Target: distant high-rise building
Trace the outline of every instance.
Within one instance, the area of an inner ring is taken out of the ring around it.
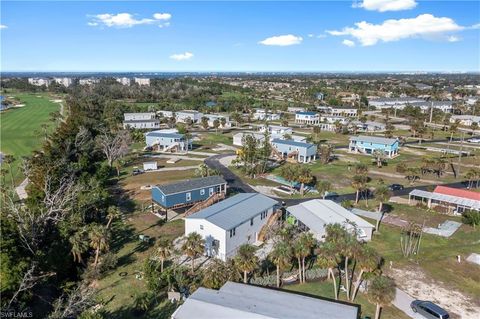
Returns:
[[[139,78],[135,77],[133,81],[139,85],[144,85],[149,86],[150,84],[150,79],[148,78]]]
[[[91,85],[99,83],[99,79],[93,78],[85,78],[83,79],[79,79],[79,84],[82,85]]]
[[[62,85],[66,87],[69,87],[73,82],[72,78],[64,77],[62,78],[54,78],[53,80],[58,84]]]
[[[131,83],[131,79],[126,77],[121,77],[123,78],[116,78],[116,81],[122,84],[123,85],[130,85]]]
[[[29,78],[28,81],[29,84],[37,86],[42,86],[44,85],[48,87],[51,84],[52,80],[45,78]]]

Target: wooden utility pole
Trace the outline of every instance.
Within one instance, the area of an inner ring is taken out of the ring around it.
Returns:
[[[429,123],[432,123],[433,113],[433,101],[431,101],[430,114]]]
[[[458,163],[457,176],[460,176],[460,169],[461,169],[460,167],[461,161],[463,150],[464,136],[465,132],[463,130],[462,132],[462,136],[460,149]]]

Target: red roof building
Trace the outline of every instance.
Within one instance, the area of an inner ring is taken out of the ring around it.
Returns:
[[[480,201],[480,192],[475,192],[467,190],[442,186],[437,186],[434,191],[434,193],[453,196],[469,199],[474,200]]]

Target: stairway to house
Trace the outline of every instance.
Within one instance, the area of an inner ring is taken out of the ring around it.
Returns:
[[[219,192],[221,193],[215,193],[205,200],[197,203],[190,208],[185,212],[185,217],[187,217],[203,209],[208,207],[225,198],[225,193],[223,192]]]
[[[179,144],[180,143],[176,142],[172,144],[165,149],[163,151],[165,152],[170,151],[179,146]]]
[[[281,217],[282,212],[279,208],[279,210],[277,210],[268,218],[267,223],[263,226],[258,235],[257,241],[261,241],[262,242],[264,241],[267,234],[269,228]]]

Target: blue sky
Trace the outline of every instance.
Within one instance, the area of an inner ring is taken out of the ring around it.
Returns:
[[[354,8],[351,1],[265,2],[194,2],[137,1],[79,2],[74,1],[50,2],[2,1],[1,14],[1,70],[6,71],[407,71],[480,71],[480,1],[365,0],[364,4],[359,0]]]

